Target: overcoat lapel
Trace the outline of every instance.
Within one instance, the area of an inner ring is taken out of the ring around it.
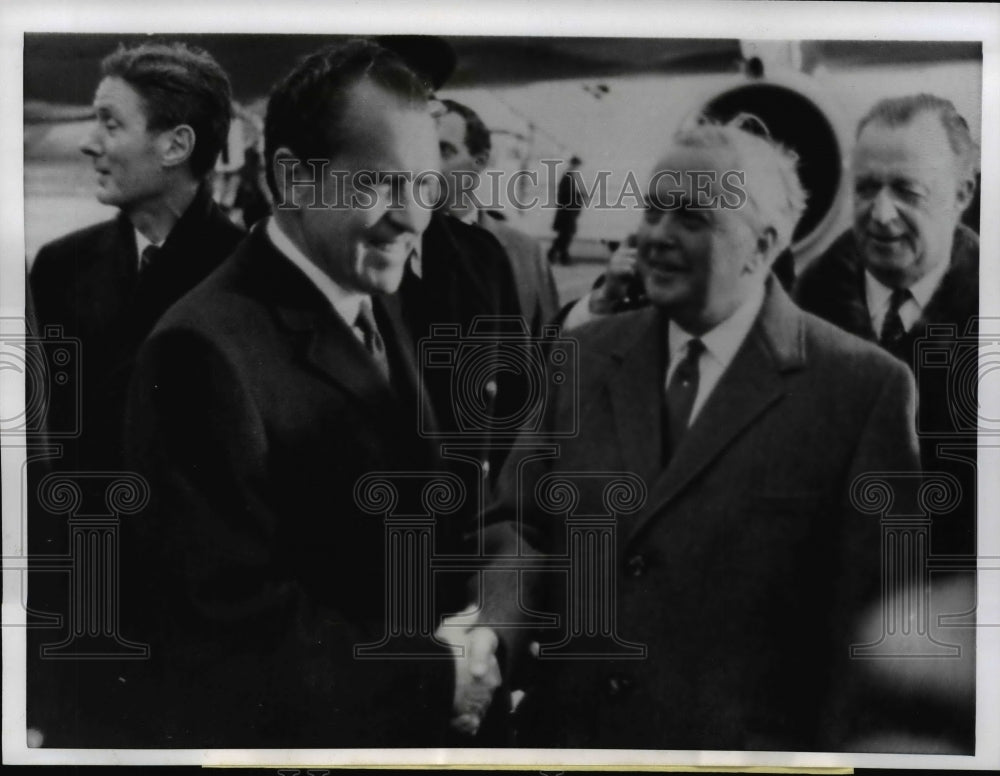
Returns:
[[[840,298],[844,300],[843,312],[844,316],[842,327],[846,330],[869,341],[875,341],[877,337],[872,325],[870,313],[867,304],[864,273],[862,267],[856,267],[850,278],[851,287],[838,297],[836,290],[831,290],[831,298]]]
[[[422,384],[419,372],[414,355],[415,349],[403,318],[401,297],[397,294],[379,297],[374,303],[375,316],[383,333],[393,373],[393,381],[396,391],[409,406],[417,408],[421,419],[420,430],[438,429],[437,419],[430,403],[428,393]],[[417,417],[412,417],[412,423],[418,423]]]
[[[754,420],[778,403],[785,394],[783,372],[801,367],[805,360],[804,345],[804,327],[801,314],[772,279],[761,312],[746,339],[672,456],[669,464],[652,486],[646,508],[632,525],[628,540],[637,535],[651,518],[660,514],[707,466],[711,465]]]
[[[665,321],[657,309],[649,306],[644,312],[635,337],[610,353],[615,365],[607,384],[612,409],[613,421],[626,470],[647,477],[654,475],[661,462],[663,379],[666,369]]]
[[[386,407],[398,405],[398,400],[362,344],[314,285],[272,245],[263,228],[258,228],[249,236],[239,257],[250,276],[250,282],[259,286],[258,293],[270,301],[276,316],[290,332],[295,352],[306,365],[377,413],[384,414]]]

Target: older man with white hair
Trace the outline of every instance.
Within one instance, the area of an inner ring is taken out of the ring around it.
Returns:
[[[587,572],[557,581],[557,572],[537,573],[514,594],[515,575],[495,574],[482,621],[513,622],[512,600],[536,611],[559,611],[564,629],[539,630],[538,666],[518,713],[521,746],[606,748],[820,750],[844,748],[852,715],[852,626],[865,603],[879,594],[880,520],[853,507],[851,485],[863,474],[917,470],[912,380],[905,367],[877,348],[797,309],[770,273],[773,260],[788,244],[805,202],[792,155],[742,118],[727,125],[705,123],[681,131],[655,170],[638,235],[638,263],[652,305],[590,322],[573,332],[579,347],[578,379],[566,379],[549,407],[548,429],[562,429],[571,413],[579,412],[580,432],[561,441],[558,457],[540,458],[537,449],[510,459],[500,478],[500,502],[487,529],[487,546],[508,554],[519,539],[552,556],[566,552],[567,522],[608,513],[601,479],[612,473],[640,482],[645,504],[631,515],[615,514],[614,542],[594,554]],[[547,507],[543,496],[556,477],[571,483],[577,500]],[[509,629],[508,647],[516,649],[518,629]],[[605,586],[579,584],[601,577]]]

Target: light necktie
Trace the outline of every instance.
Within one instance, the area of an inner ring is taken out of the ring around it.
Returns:
[[[699,360],[706,347],[699,339],[693,339],[688,342],[685,356],[679,363],[673,373],[667,387],[665,400],[664,461],[668,460],[678,446],[688,427],[699,384]]]
[[[900,314],[900,309],[912,296],[908,289],[897,288],[893,290],[890,300],[889,307],[882,325],[879,340],[883,347],[890,350],[895,350],[903,339],[906,333]]]
[[[389,380],[389,365],[384,343],[377,326],[370,302],[367,298],[362,300],[355,323],[356,327],[361,334],[366,349],[372,357],[380,372],[387,381]]]

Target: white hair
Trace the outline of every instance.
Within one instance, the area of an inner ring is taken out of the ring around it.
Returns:
[[[805,209],[807,197],[797,173],[798,154],[772,139],[763,121],[751,114],[741,113],[729,122],[719,123],[700,116],[695,124],[680,129],[674,138],[675,146],[704,149],[729,148],[736,155],[736,165],[745,175],[745,189],[748,204],[754,208],[757,223],[760,228],[773,228],[776,234],[776,255],[790,245],[794,230]],[[749,131],[747,126],[753,126],[757,131]]]

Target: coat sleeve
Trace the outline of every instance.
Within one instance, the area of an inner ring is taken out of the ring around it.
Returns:
[[[155,746],[435,746],[447,728],[453,690],[453,664],[445,649],[416,660],[356,660],[354,646],[379,640],[378,623],[359,622],[357,616],[337,609],[349,591],[317,598],[292,565],[278,557],[281,532],[290,529],[281,505],[286,495],[275,491],[270,471],[269,429],[238,366],[204,334],[170,328],[149,340],[140,354],[128,406],[127,454],[133,466],[148,478],[152,495],[151,507],[132,522],[122,541],[123,572],[131,613],[151,643],[154,654],[140,685],[157,694],[161,735]]]

